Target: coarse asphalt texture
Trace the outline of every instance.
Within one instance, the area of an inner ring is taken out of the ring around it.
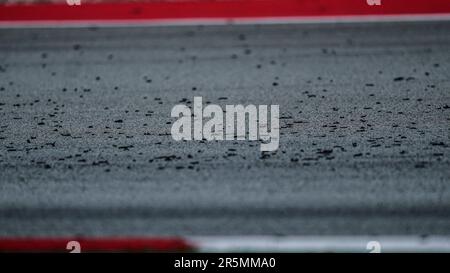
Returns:
[[[0,236],[135,235],[423,235],[450,234],[450,22],[422,22],[260,25],[49,28],[0,28]],[[172,106],[181,103],[191,106],[194,96],[202,96],[205,104],[277,104],[280,108],[280,149],[274,153],[261,153],[259,143],[254,141],[174,141],[169,133],[175,119],[170,117]]]

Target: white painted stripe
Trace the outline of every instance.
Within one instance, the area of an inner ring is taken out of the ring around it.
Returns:
[[[278,236],[202,236],[200,237],[187,237],[186,240],[190,243],[196,246],[199,252],[300,252],[317,252],[321,253],[328,252],[346,252],[369,253],[374,250],[373,247],[379,243],[381,252],[445,252],[450,253],[450,236],[429,236],[425,237],[415,236]]]
[[[35,21],[0,21],[0,28],[67,28],[102,27],[131,27],[154,26],[176,26],[217,25],[248,25],[257,24],[266,25],[289,24],[309,24],[350,23],[364,23],[387,22],[405,22],[450,21],[450,14],[445,13],[443,14],[425,14],[403,15],[372,15],[350,16],[319,16],[297,17],[275,17],[253,18],[235,18],[231,19],[223,18],[217,18],[213,19],[209,18],[184,19],[138,20],[73,20],[47,21],[43,20]]]

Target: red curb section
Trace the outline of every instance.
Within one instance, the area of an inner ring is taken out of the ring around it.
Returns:
[[[75,238],[39,238],[33,237],[31,238],[0,238],[0,252],[70,252],[72,248],[67,246],[69,242],[74,241],[79,243],[81,252],[172,252],[193,251],[195,247],[182,238],[172,237],[147,237],[139,238],[133,237],[129,238],[121,237],[113,237],[89,238],[85,237]]]
[[[0,22],[41,21],[100,21],[143,20],[147,21],[156,20],[205,19],[222,19],[230,20],[242,18],[253,19],[257,18],[298,17],[336,16],[387,15],[450,14],[450,0],[381,0],[381,5],[369,5],[366,0],[223,0],[219,1],[205,0],[189,0],[164,2],[102,3],[90,3],[84,4],[82,0],[80,6],[71,6],[64,4],[0,4]]]

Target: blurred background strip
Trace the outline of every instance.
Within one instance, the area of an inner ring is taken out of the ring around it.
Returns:
[[[446,0],[320,0],[183,0],[161,1],[103,1],[73,0],[53,1],[29,0],[27,1],[0,1],[0,22],[43,21],[127,21],[131,20],[140,21],[210,19],[231,20],[269,18],[305,19],[320,17],[369,16],[402,15],[450,15],[450,1]]]
[[[0,238],[0,252],[50,252],[72,253],[95,252],[187,252],[210,253],[301,253],[305,252],[322,253],[368,253],[395,252],[448,253],[450,248],[450,237],[446,236],[203,236],[197,237],[192,237],[50,237],[20,238]]]

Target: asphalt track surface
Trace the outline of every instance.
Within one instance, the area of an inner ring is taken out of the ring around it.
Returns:
[[[394,234],[421,235],[450,234],[450,22],[413,22],[407,23],[205,26],[0,29],[0,236],[89,235],[327,235]],[[179,142],[172,140],[170,111],[175,104],[191,102],[196,94],[215,104],[280,104],[281,148],[275,153],[261,154],[258,143],[253,141]]]

